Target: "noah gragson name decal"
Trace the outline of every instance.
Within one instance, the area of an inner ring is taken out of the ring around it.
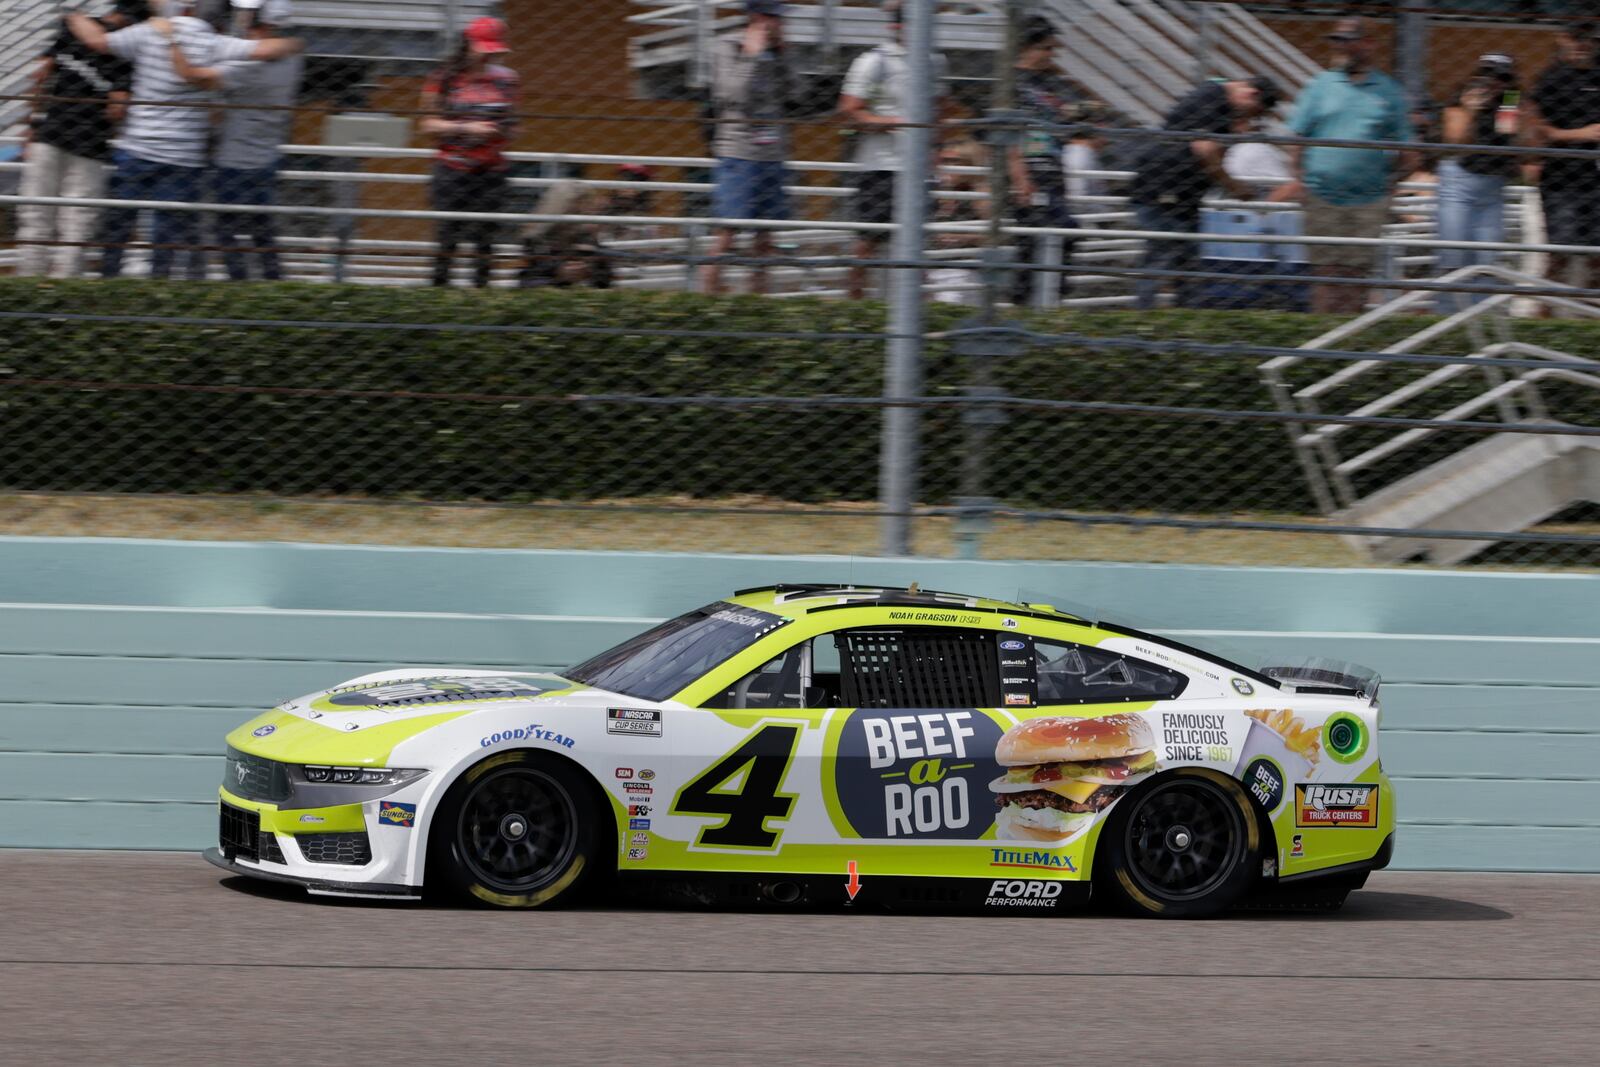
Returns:
[[[1166,760],[1188,762],[1226,762],[1232,759],[1232,751],[1226,727],[1226,716],[1220,713],[1164,712],[1160,716],[1160,739],[1166,751]]]

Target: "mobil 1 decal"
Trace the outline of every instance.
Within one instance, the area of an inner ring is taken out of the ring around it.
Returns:
[[[874,708],[849,711],[839,736],[834,767],[836,791],[843,814],[858,837],[869,839],[976,839],[988,831],[994,820],[987,784],[1001,771],[993,756],[1003,731],[990,717],[975,709],[938,710]]]

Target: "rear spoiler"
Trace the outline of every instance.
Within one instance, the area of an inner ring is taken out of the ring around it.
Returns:
[[[1370,668],[1347,662],[1318,657],[1312,657],[1294,664],[1263,667],[1261,672],[1295,693],[1323,694],[1356,696],[1375,706],[1381,681],[1379,674]]]

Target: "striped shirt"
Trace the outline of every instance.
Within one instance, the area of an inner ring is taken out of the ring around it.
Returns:
[[[192,105],[210,103],[215,95],[184,82],[172,64],[169,42],[148,23],[140,23],[109,34],[106,39],[110,53],[134,63],[133,100],[150,102],[131,106],[117,146],[130,154],[149,161],[189,167],[204,167],[210,124],[209,108]],[[196,67],[213,67],[227,61],[249,58],[256,46],[256,41],[222,36],[201,19],[185,16],[171,19],[177,40],[189,63]],[[187,105],[178,107],[162,106],[165,102]]]

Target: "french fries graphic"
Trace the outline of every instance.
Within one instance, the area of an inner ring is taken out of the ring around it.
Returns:
[[[1244,713],[1280,735],[1288,749],[1314,764],[1320,757],[1320,727],[1294,715],[1290,709],[1250,709]]]

